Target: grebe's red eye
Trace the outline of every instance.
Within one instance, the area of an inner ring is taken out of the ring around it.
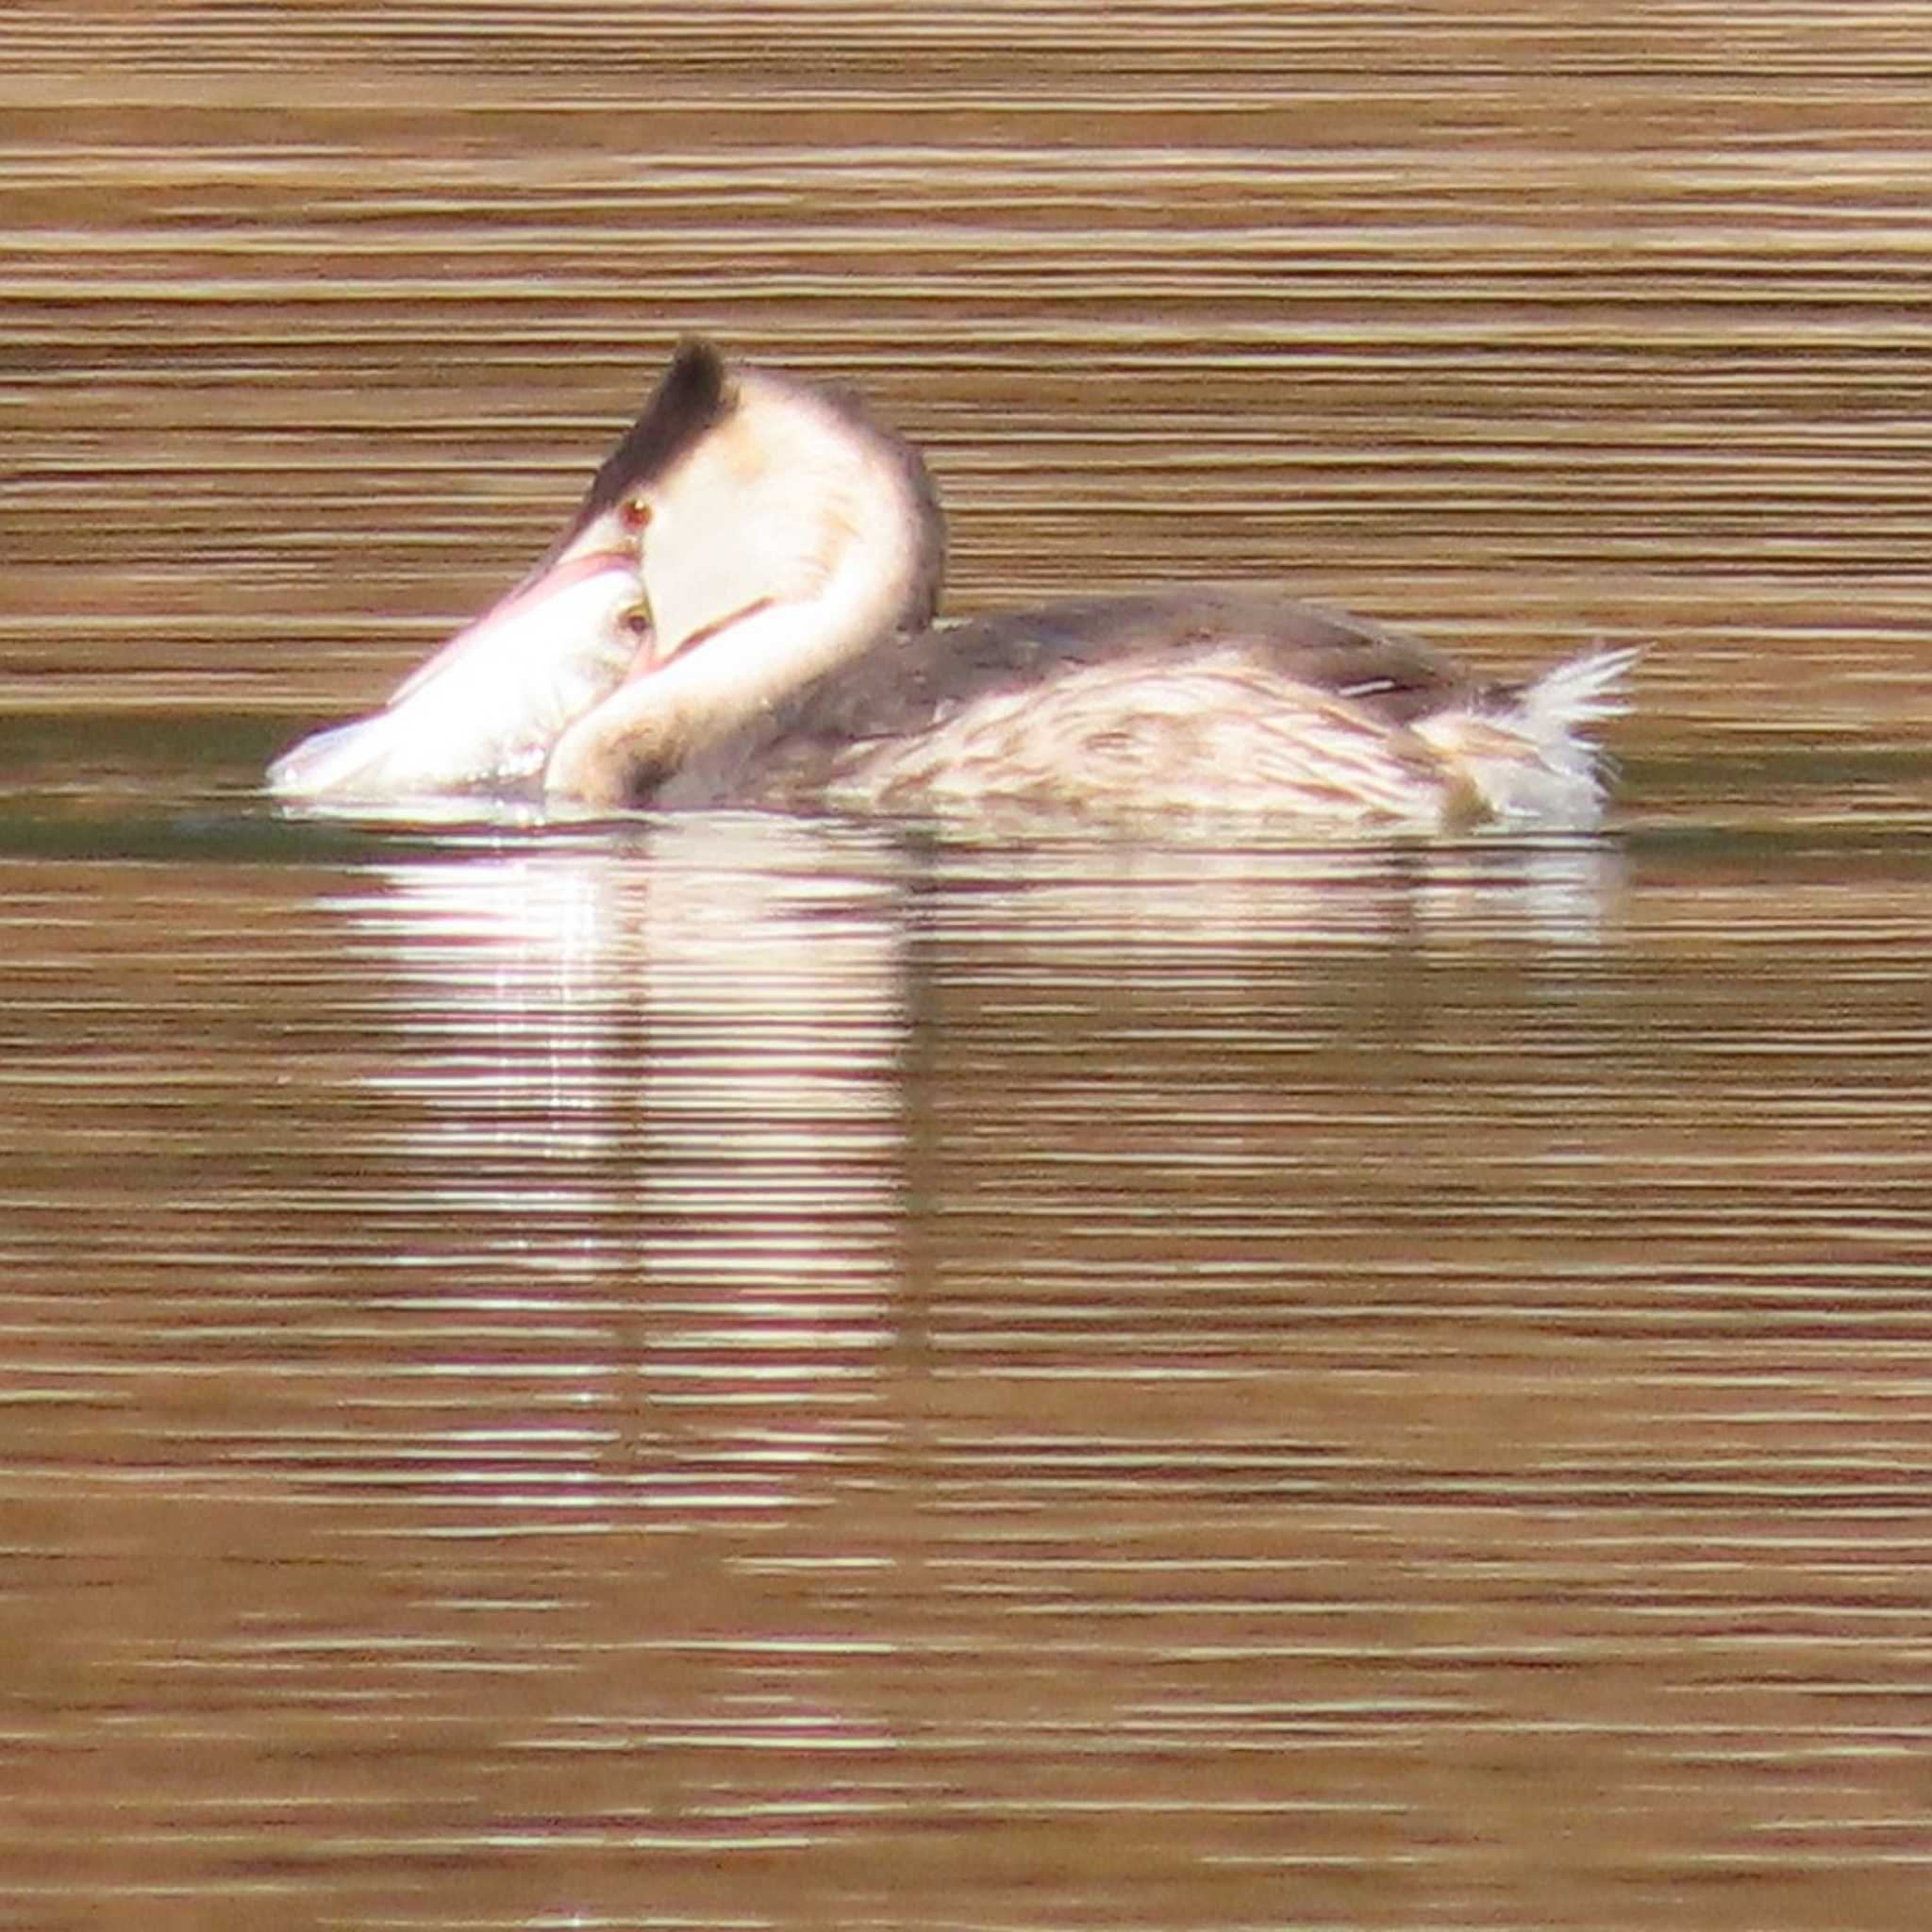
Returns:
[[[620,516],[624,527],[632,534],[640,534],[648,526],[652,516],[651,504],[642,496],[626,499],[622,506]]]

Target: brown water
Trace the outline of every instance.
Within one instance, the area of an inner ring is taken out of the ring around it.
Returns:
[[[37,1927],[1917,1927],[1932,1876],[1932,517],[1927,517],[1932,10],[1924,6],[555,6],[12,8],[0,46],[0,1924]],[[934,455],[954,521],[954,610],[1158,577],[1275,575],[1522,669],[1598,635],[1649,640],[1610,837],[1425,850],[926,845],[867,827],[698,818],[613,835],[403,831],[284,822],[254,795],[262,759],[308,720],[362,704],[539,548],[679,330],[697,326],[746,354],[857,380]]]

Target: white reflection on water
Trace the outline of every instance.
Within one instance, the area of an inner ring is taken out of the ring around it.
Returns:
[[[786,821],[746,819],[662,827],[633,842],[515,845],[492,854],[378,868],[376,891],[339,902],[339,909],[379,944],[389,973],[380,993],[406,1034],[444,1039],[452,1052],[426,1064],[407,1059],[371,1075],[377,1084],[433,1103],[424,1131],[469,1153],[580,1141],[585,1149],[649,1155],[634,1177],[646,1190],[676,1189],[667,1176],[697,1159],[743,1177],[849,1152],[861,1124],[874,1153],[890,1144],[891,1076],[902,1021],[891,866],[858,870]],[[801,1184],[830,1184],[831,1172],[805,1172]]]
[[[330,902],[365,941],[370,1006],[404,1051],[379,1056],[364,1076],[373,1088],[419,1103],[409,1130],[419,1152],[450,1163],[572,1154],[620,1160],[634,1197],[672,1217],[703,1217],[713,1240],[702,1272],[767,1286],[831,1266],[850,1277],[850,1239],[819,1226],[848,1201],[889,1211],[902,1135],[900,1083],[908,1049],[908,931],[939,932],[975,966],[1032,973],[1048,998],[1058,974],[1103,966],[1151,990],[1187,986],[1206,955],[1264,967],[1338,946],[1444,957],[1499,944],[1563,953],[1600,945],[1622,860],[1615,847],[1594,841],[1435,847],[1194,848],[1091,843],[918,853],[852,828],[747,815],[672,820],[622,838],[522,842],[372,868],[368,888]],[[544,1176],[527,1166],[510,1172],[500,1191],[506,1211],[526,1213]],[[474,1212],[476,1190],[453,1183],[453,1201]],[[781,1232],[771,1212],[782,1201],[795,1210]]]
[[[1236,847],[1078,844],[950,855],[944,877],[949,911],[964,898],[965,917],[983,936],[1020,947],[1045,965],[1105,948],[1126,969],[1158,979],[1183,976],[1204,950],[1246,952],[1257,963],[1318,948],[1357,945],[1447,954],[1500,941],[1564,950],[1595,947],[1604,941],[1624,861],[1616,844],[1595,838],[1543,841],[1474,841],[1457,845],[1345,844]]]
[[[975,1026],[1029,1029],[1055,1053],[1057,1139],[1036,1150],[1035,1185],[1075,1187],[1066,1142],[1134,1129],[1199,1138],[1201,1093],[1173,1090],[1208,1029],[1346,1027],[1350,1010],[1326,1002],[1339,959],[1548,950],[1555,960],[1596,942],[1617,858],[1602,844],[1209,849],[1085,845],[917,850],[875,832],[752,816],[674,820],[617,836],[519,841],[379,866],[332,907],[349,928],[363,1056],[353,1077],[370,1096],[408,1208],[390,1222],[461,1361],[465,1307],[487,1319],[477,1333],[573,1336],[572,1354],[548,1367],[611,1431],[578,1477],[606,1496],[618,1443],[663,1505],[696,1509],[784,1507],[846,1460],[874,1454],[890,1425],[882,1377],[915,1357],[935,1263],[926,1233],[972,1179],[947,1148],[1012,1139],[1041,1121],[1024,1091],[982,1122],[974,1069],[1006,1050]],[[1024,1256],[1040,1226],[1009,1230],[1009,1255]],[[1120,997],[1142,1017],[1122,1035]]]
[[[419,1262],[452,1299],[477,1291],[451,1264],[447,1228],[468,1227],[495,1284],[491,1315],[569,1321],[602,1332],[579,1366],[581,1401],[609,1415],[641,1485],[667,1507],[736,1510],[778,1507],[793,1496],[802,1472],[868,1447],[897,1258],[902,1135],[898,1077],[905,1028],[897,858],[880,847],[766,818],[678,821],[622,839],[528,842],[381,867],[336,907],[358,936],[381,1034],[362,1080],[407,1122],[408,1173],[430,1206]]]

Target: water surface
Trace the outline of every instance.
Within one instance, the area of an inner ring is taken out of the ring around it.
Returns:
[[[1932,1037],[1924,981],[1932,887],[1923,8],[14,8],[0,30],[4,153],[0,437],[0,1917],[24,1926],[1898,1926],[1923,1919],[1932,1520]],[[682,328],[859,383],[932,452],[953,517],[956,612],[1060,591],[1201,575],[1269,576],[1456,641],[1505,675],[1604,636],[1649,641],[1604,838],[1452,845],[966,841],[732,814],[572,829],[301,823],[259,799],[262,762],[309,722],[360,706],[536,553]]]

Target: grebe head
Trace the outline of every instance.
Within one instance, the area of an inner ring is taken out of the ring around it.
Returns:
[[[636,799],[678,766],[775,708],[814,677],[896,632],[922,629],[932,620],[943,570],[943,524],[924,461],[910,445],[878,426],[855,397],[763,371],[727,372],[709,350],[687,350],[667,380],[689,379],[703,403],[704,426],[675,458],[625,490],[616,512],[638,536],[641,596],[649,613],[649,634],[623,685],[561,734],[543,773],[547,795],[602,804]]]
[[[854,397],[770,373],[728,367],[708,343],[686,342],[638,419],[601,466],[565,533],[526,579],[404,682],[383,711],[306,740],[271,768],[270,786],[286,798],[371,801],[540,783],[547,796],[602,805],[636,800],[682,763],[752,722],[822,672],[898,630],[924,628],[934,612],[943,567],[942,522],[925,467],[913,447],[874,422]]]

